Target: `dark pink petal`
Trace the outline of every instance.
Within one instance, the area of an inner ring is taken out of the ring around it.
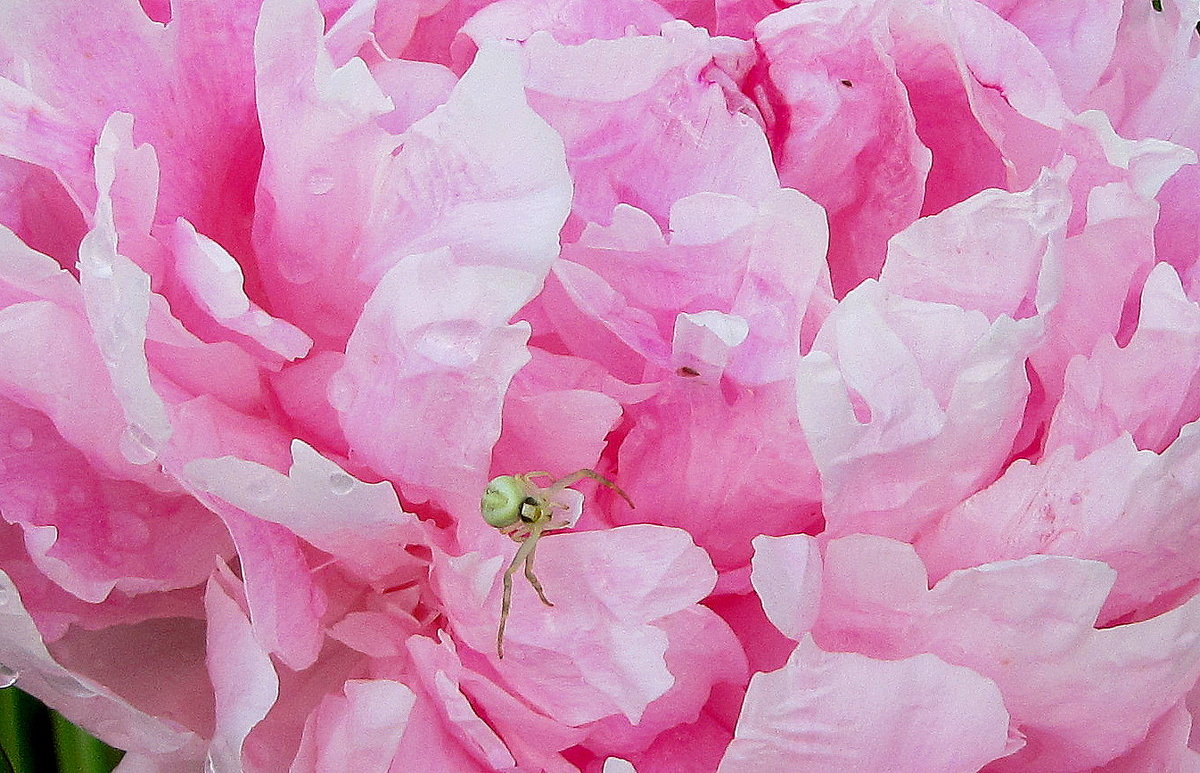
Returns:
[[[827,209],[831,236],[829,262],[835,289],[840,297],[866,278],[877,277],[888,239],[914,221],[921,212],[932,155],[919,139],[905,88],[887,51],[886,4],[802,3],[767,18],[754,30],[761,60],[746,84],[750,94],[764,112],[782,184],[802,191]]]

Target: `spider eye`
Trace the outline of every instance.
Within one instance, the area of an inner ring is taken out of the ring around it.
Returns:
[[[522,506],[528,498],[524,486],[513,476],[499,476],[490,482],[481,500],[481,515],[488,524],[497,528],[503,528],[517,522],[520,518]]]

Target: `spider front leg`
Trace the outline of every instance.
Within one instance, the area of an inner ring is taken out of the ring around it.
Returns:
[[[535,549],[531,549],[524,563],[524,572],[525,576],[537,593],[541,601],[547,606],[555,606],[552,602],[547,599],[541,584],[535,575],[533,569],[533,565],[535,554]]]
[[[546,491],[552,494],[561,491],[586,477],[592,479],[613,490],[624,499],[631,508],[635,508],[633,501],[617,484],[593,470],[584,468],[555,481],[551,485]]]
[[[497,651],[499,658],[503,658],[503,641],[507,618],[511,607],[513,576],[518,568],[522,563],[526,564],[526,574],[544,602],[551,605],[546,599],[539,583],[532,575],[532,568],[529,564],[544,525],[535,523],[530,526],[530,536],[523,542],[503,576],[503,592],[502,605],[497,637]]]

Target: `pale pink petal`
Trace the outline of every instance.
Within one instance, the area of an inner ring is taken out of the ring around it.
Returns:
[[[199,586],[193,593],[200,600],[197,608],[184,617],[145,618],[90,630],[75,626],[62,637],[48,646],[54,659],[78,676],[107,686],[137,709],[157,718],[176,731],[189,730],[204,738],[212,738],[215,721],[213,691],[205,661],[206,631],[203,602],[204,588]],[[163,673],[171,674],[169,689],[164,687]]]
[[[1188,299],[1172,266],[1162,262],[1154,268],[1143,287],[1137,327],[1127,344],[1119,349],[1113,339],[1101,339],[1090,358],[1075,357],[1066,371],[1063,398],[1054,411],[1044,444],[1045,453],[1069,444],[1080,458],[1124,433],[1130,433],[1138,447],[1161,452],[1175,439],[1181,426],[1200,417],[1200,318],[1200,305]]]
[[[306,356],[313,341],[296,327],[270,315],[246,296],[242,268],[220,245],[198,233],[188,221],[182,218],[176,221],[173,244],[176,271],[196,303],[222,328],[237,335],[233,340],[238,341],[242,335],[267,350],[267,363],[278,365],[278,360],[269,355],[286,360],[295,360]]]
[[[355,254],[368,213],[370,182],[396,143],[373,119],[390,111],[392,106],[359,59],[335,69],[322,41],[324,21],[312,0],[272,0],[264,4],[255,37],[256,88],[259,119],[265,147],[255,200],[254,239],[265,287],[278,314],[302,326],[317,341],[344,339],[369,292],[346,267],[347,257]],[[328,219],[319,214],[331,210],[354,215]],[[319,278],[335,273],[340,281],[314,282]],[[320,223],[319,235],[313,232],[313,223]]]
[[[359,773],[387,773],[406,727],[407,721],[415,701],[414,693],[402,683],[386,680],[355,679],[345,682],[342,695],[327,695],[305,721],[303,738],[296,756],[288,769],[290,773],[339,773],[345,771],[355,771]]]
[[[733,729],[736,722],[736,708],[732,717],[718,717],[706,708],[695,721],[677,725],[659,734],[653,743],[645,751],[629,755],[639,773],[674,773],[682,768],[709,771],[715,771],[733,736]]]
[[[553,274],[567,294],[566,305],[549,294],[543,301],[555,332],[574,352],[608,365],[614,373],[629,373],[630,379],[641,377],[644,366],[633,354],[660,368],[691,368],[706,382],[715,383],[724,374],[748,386],[757,386],[793,377],[804,321],[820,318],[821,300],[831,295],[824,261],[827,239],[824,213],[813,202],[792,190],[780,189],[756,204],[729,195],[695,194],[672,204],[667,230],[662,232],[646,212],[621,204],[613,212],[609,226],[588,225],[576,243],[565,248]]]
[[[665,224],[673,202],[697,192],[729,193],[756,203],[777,189],[778,181],[762,129],[746,114],[739,111],[746,99],[737,92],[727,93],[731,76],[748,56],[744,45],[730,38],[714,38],[681,22],[664,24],[661,36],[636,36],[610,40],[595,39],[576,46],[562,44],[546,32],[535,33],[524,43],[530,104],[562,136],[566,146],[568,166],[577,186],[571,211],[588,222],[607,223],[616,204],[631,204]]]
[[[0,223],[17,234],[23,242],[31,248],[52,257],[63,267],[72,267],[76,259],[79,243],[86,231],[82,214],[60,182],[47,169],[6,157],[0,157]]]
[[[404,133],[416,122],[447,102],[458,80],[457,76],[447,68],[437,64],[396,59],[379,62],[371,67],[371,74],[384,94],[392,101],[393,110],[377,117],[376,122],[391,134],[396,135]]]
[[[124,411],[113,392],[107,369],[85,319],[79,284],[51,259],[27,249],[6,232],[0,259],[5,299],[9,304],[0,313],[0,360],[5,396],[45,413],[65,440],[85,453],[97,468],[120,477],[166,485],[158,471],[130,462],[121,451],[125,427]]]
[[[674,18],[661,5],[649,0],[611,0],[601,3],[584,0],[501,0],[488,5],[473,16],[462,26],[459,34],[471,38],[478,46],[485,41],[499,39],[526,40],[538,31],[549,32],[560,44],[579,45],[591,40],[609,40],[628,36],[631,29],[641,35],[657,35],[662,24]],[[459,45],[452,50],[459,57],[466,53]]]
[[[259,253],[270,264],[264,276],[273,299],[285,307],[285,318],[310,321],[306,331],[319,342],[341,345],[373,289],[386,272],[406,257],[450,245],[463,264],[504,266],[529,273],[529,298],[557,252],[557,235],[569,205],[571,185],[563,163],[561,141],[527,106],[520,86],[516,52],[511,45],[487,46],[442,106],[398,135],[390,135],[373,119],[389,112],[393,106],[358,59],[335,71],[319,39],[320,16],[303,1],[270,3],[259,33],[260,93],[268,151],[259,188],[260,216],[255,225]],[[356,214],[327,224],[316,245],[310,224],[331,208]],[[279,87],[298,79],[303,87],[298,95]],[[298,47],[293,28],[303,20],[303,45]],[[328,147],[339,147],[339,157],[330,157]]]
[[[152,22],[134,0],[110,2],[14,4],[0,11],[0,46],[6,66],[3,75],[15,82],[0,87],[0,100],[19,90],[42,104],[26,115],[47,128],[42,132],[3,132],[10,145],[2,151],[54,170],[84,207],[93,207],[97,193],[91,177],[91,146],[111,114],[119,109],[136,116],[140,139],[155,146],[164,169],[161,214],[166,220],[185,215],[202,230],[225,243],[245,245],[244,225],[255,168],[250,44],[258,8],[254,2],[196,2],[177,5],[168,26]],[[90,24],[81,29],[79,18],[89,18]],[[42,45],[46,40],[58,41],[53,47]]]
[[[399,483],[402,494],[412,502],[432,499],[460,517],[474,516],[488,477],[490,451],[500,434],[501,405],[510,379],[527,361],[528,323],[507,324],[507,320],[529,299],[531,276],[520,270],[466,263],[445,250],[408,257],[386,275],[373,293],[348,343],[345,364],[330,385],[330,400],[339,411],[353,460],[360,461]]]
[[[609,433],[615,428],[621,418],[621,406],[611,397],[600,392],[581,389],[554,390],[522,377],[529,371],[527,366],[515,379],[505,401],[502,419],[503,433],[492,449],[491,469],[496,475],[537,470],[555,471],[559,474],[568,474],[583,468],[595,468]]]
[[[1144,738],[1152,722],[1185,696],[1200,673],[1200,599],[1149,620],[1100,630],[1092,627],[1117,574],[1103,563],[1043,555],[953,572],[930,589],[923,564],[908,544],[861,535],[832,541],[826,546],[821,611],[813,636],[822,647],[893,659],[928,652],[956,665],[969,667],[998,684],[1016,730],[1024,736],[1028,744],[1014,755],[988,767],[989,771],[1057,771],[1101,765],[1124,753]]]
[[[582,734],[529,707],[503,689],[489,677],[466,668],[459,660],[452,641],[444,634],[439,634],[440,643],[419,635],[408,640],[408,650],[419,669],[418,676],[431,701],[439,705],[451,734],[483,765],[495,770],[519,767],[554,773],[568,773],[575,770],[558,752],[578,742]]]
[[[448,771],[467,773],[491,773],[495,768],[481,763],[463,745],[446,725],[441,708],[433,698],[421,694],[418,698],[411,712],[396,755],[388,773],[444,773]]]
[[[216,699],[216,725],[208,756],[215,770],[241,770],[243,745],[248,734],[267,714],[279,696],[279,681],[268,653],[257,641],[242,602],[232,594],[238,593],[237,580],[217,573],[210,579],[206,594],[208,650],[207,661]]]
[[[1200,467],[1200,425],[1190,424],[1162,455],[1138,450],[1126,434],[1077,461],[1071,447],[1061,448],[1034,464],[1019,459],[994,483],[951,511],[933,531],[917,543],[935,580],[952,570],[998,560],[1020,558],[1037,553],[1067,555],[1104,561],[1119,573],[1099,619],[1104,625],[1165,603],[1168,607],[1189,597],[1200,565],[1199,544],[1194,528],[1194,514],[1200,502],[1197,472]]]
[[[231,553],[225,528],[200,503],[183,493],[155,490],[137,482],[112,479],[94,467],[57,432],[46,416],[0,397],[0,435],[8,439],[0,459],[5,478],[0,486],[0,511],[6,521],[20,526],[31,561],[48,577],[71,594],[91,603],[103,602],[113,590],[130,595],[183,588],[201,583],[210,571],[212,556]]]
[[[506,635],[506,655],[501,664],[505,680],[516,693],[566,724],[577,725],[620,713],[636,724],[650,703],[667,692],[676,681],[665,661],[671,638],[658,621],[690,606],[710,592],[716,577],[706,556],[682,530],[643,525],[600,531],[567,533],[544,538],[537,553],[538,575],[555,607],[543,607],[528,583],[517,583]],[[434,584],[446,607],[454,632],[469,647],[493,660],[500,599],[499,573],[507,559],[502,554],[490,559],[473,553],[435,562]]]
[[[733,712],[748,677],[747,663],[740,644],[728,624],[705,606],[697,605],[666,616],[657,624],[670,637],[664,660],[676,680],[667,692],[650,703],[639,721],[633,725],[627,716],[611,715],[587,726],[588,735],[582,744],[596,751],[631,755],[642,752],[656,742],[659,737],[709,711],[712,701],[720,701],[724,695],[735,695]],[[696,663],[706,663],[706,668],[695,668]]]
[[[1046,284],[1045,275],[1055,275],[1071,201],[1064,179],[1047,171],[1030,189],[1017,193],[988,189],[935,215],[922,218],[890,239],[880,281],[892,292],[914,300],[942,302],[983,312],[992,322],[1002,315],[1020,319],[1045,310],[1049,299],[1043,297],[1039,308],[1039,289]]]
[[[1195,773],[1200,770],[1200,753],[1187,747],[1193,724],[1193,719],[1185,704],[1181,702],[1160,717],[1152,726],[1144,740],[1125,754],[1100,768],[1095,768],[1095,773],[1143,773],[1147,771],[1162,771],[1166,773]]]
[[[360,481],[298,439],[292,442],[292,464],[286,476],[266,466],[232,457],[194,460],[186,465],[184,475],[195,488],[212,494],[262,520],[280,524],[310,544],[330,554],[369,583],[402,569],[411,569],[416,560],[404,549],[408,544],[424,544],[425,536],[414,516],[404,513],[390,483],[370,483]]]
[[[819,609],[822,565],[820,553],[815,539],[806,535],[771,537],[763,535],[753,539],[754,552],[751,578],[756,592],[769,619],[783,633],[790,638],[798,640],[811,630]]]
[[[85,677],[81,677],[59,664],[49,653],[23,604],[17,589],[5,573],[0,572],[0,659],[7,680],[15,677],[20,688],[53,705],[66,717],[120,748],[168,759],[193,759],[203,753],[203,744],[196,734],[174,721],[144,712],[103,685]]]
[[[302,360],[284,366],[280,371],[269,376],[273,394],[279,401],[296,435],[307,438],[323,451],[334,453],[344,457],[348,455],[348,448],[340,422],[339,415],[329,399],[329,385],[335,374],[341,370],[345,357],[341,351],[319,351],[311,354]]]
[[[225,521],[237,550],[245,583],[246,606],[257,648],[276,655],[291,669],[300,670],[312,665],[320,653],[324,637],[320,622],[327,605],[326,599],[315,584],[298,538],[283,526],[258,519],[222,502],[209,501],[209,506]]]
[[[810,353],[803,358],[796,384],[800,421],[821,477],[827,536],[864,532],[908,538],[994,477],[1009,457],[1029,390],[1024,363],[1040,332],[1038,319],[1015,321],[1003,315],[991,324],[981,312],[891,295],[880,285],[869,280],[848,295],[825,322]]]
[[[732,743],[718,768],[726,773],[745,771],[847,773],[871,770],[920,773],[963,773],[974,770],[1007,753],[1008,717],[998,686],[968,668],[950,665],[931,654],[892,661],[877,660],[857,654],[824,652],[805,635],[782,670],[753,676]]]

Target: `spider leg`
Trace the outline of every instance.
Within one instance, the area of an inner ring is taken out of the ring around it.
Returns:
[[[538,524],[534,524],[529,537],[521,545],[509,566],[505,571],[503,577],[503,594],[501,612],[497,637],[497,652],[499,657],[503,659],[503,640],[505,628],[511,605],[513,576],[520,565],[525,562],[536,546],[537,539],[540,535],[541,529]]]
[[[633,501],[617,484],[593,470],[585,468],[555,481],[547,490],[548,494],[552,492],[557,493],[584,478],[590,478],[613,490],[625,500],[631,508],[635,508]]]
[[[535,547],[529,553],[524,563],[524,572],[525,576],[537,593],[541,601],[548,606],[555,606],[547,598],[540,582],[534,574],[533,565],[535,554]],[[536,542],[537,537],[532,537],[530,541]]]

